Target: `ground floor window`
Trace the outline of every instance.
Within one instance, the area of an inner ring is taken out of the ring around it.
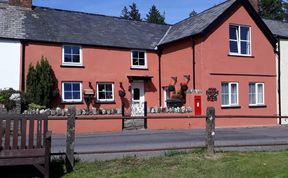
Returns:
[[[222,102],[222,106],[227,107],[233,106],[237,106],[239,105],[238,98],[238,83],[236,82],[222,82],[221,89]]]
[[[264,83],[250,83],[249,86],[249,104],[250,106],[259,105],[264,105]]]
[[[62,100],[65,102],[82,102],[82,83],[80,82],[63,82],[62,85]]]
[[[97,101],[102,102],[113,102],[114,100],[114,84],[112,83],[97,83]]]

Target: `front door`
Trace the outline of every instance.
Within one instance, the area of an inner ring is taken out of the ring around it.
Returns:
[[[134,81],[131,86],[132,97],[131,106],[131,116],[134,117],[140,116],[144,116],[144,104],[145,100],[144,93],[144,82],[140,81],[136,82]]]

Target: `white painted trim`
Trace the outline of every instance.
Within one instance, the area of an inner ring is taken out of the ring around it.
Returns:
[[[262,83],[257,82],[259,83],[252,82],[250,83],[249,82],[249,86],[251,84],[254,84],[255,86],[255,93],[256,97],[255,95],[256,99],[255,97],[256,104],[250,104],[250,98],[249,99],[249,106],[264,106],[265,104],[265,85],[262,81]],[[259,103],[258,98],[259,100],[258,95],[258,85],[263,85],[263,97],[262,95],[263,99],[263,103]],[[250,93],[251,92],[247,93],[250,94]],[[248,92],[250,89],[249,87],[249,89]],[[250,97],[250,95],[248,96]]]
[[[229,55],[236,56],[244,56],[248,57],[250,56],[251,58],[252,54],[252,31],[251,26],[247,25],[231,24],[229,26]],[[250,40],[241,40],[241,27],[245,27],[249,28],[249,36]],[[234,40],[230,39],[230,27],[233,26],[238,28],[237,40]],[[250,48],[249,50],[250,54],[242,54],[241,51],[241,42],[243,41],[248,43]],[[237,41],[238,51],[238,53],[231,52],[230,45],[230,41]]]
[[[82,89],[82,82],[74,82],[64,81],[66,82],[62,82],[62,101],[66,103],[73,103],[82,102],[83,99],[82,94],[83,96]],[[65,99],[64,96],[64,85],[65,83],[76,84],[80,84],[80,99]]]
[[[134,69],[148,69],[148,67],[147,60],[148,62],[147,58],[147,54],[145,50],[131,50],[131,68]],[[133,52],[144,52],[144,59],[145,65],[144,66],[138,65],[133,65]]]
[[[96,95],[98,103],[99,102],[114,102],[115,100],[115,98],[114,93],[115,95],[114,88],[114,83],[112,82],[97,82],[96,85],[97,90]],[[99,99],[99,87],[98,89],[99,84],[106,84],[104,85],[111,84],[112,86],[112,99]]]
[[[65,66],[83,66],[83,59],[82,46],[78,45],[75,45],[65,44],[63,45],[62,46],[62,65]],[[67,62],[63,61],[66,59],[64,58],[65,52],[64,47],[66,46],[74,47],[78,47],[80,48],[79,55],[80,61],[79,63],[71,62]]]
[[[235,107],[239,106],[239,83],[237,82],[222,82],[221,85],[221,98],[222,96],[222,85],[224,84],[228,84],[228,102],[230,102],[226,105],[223,105],[222,102],[222,97],[221,100],[221,107]],[[237,103],[233,104],[232,103],[232,99],[231,94],[232,96],[231,89],[231,85],[234,85],[232,84],[236,84],[237,90]]]

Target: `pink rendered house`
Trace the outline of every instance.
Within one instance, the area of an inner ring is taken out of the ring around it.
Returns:
[[[21,41],[21,89],[25,91],[25,79],[30,63],[35,64],[43,55],[47,58],[53,69],[58,82],[60,97],[54,102],[54,106],[66,108],[72,104],[81,109],[86,107],[83,97],[84,90],[93,89],[95,99],[92,105],[97,108],[120,108],[122,103],[125,103],[126,108],[131,110],[131,114],[140,107],[142,102],[147,101],[149,107],[165,107],[169,106],[171,99],[177,97],[175,93],[181,89],[181,85],[189,87],[182,96],[186,107],[192,107],[192,115],[203,115],[208,106],[215,106],[217,115],[238,115],[242,114],[255,115],[273,115],[277,113],[276,94],[276,70],[275,51],[276,41],[272,34],[248,0],[229,0],[194,16],[173,25],[159,25],[126,20],[114,17],[44,8],[27,6],[21,8],[1,3],[1,13],[14,13],[23,18],[21,28],[25,28],[25,34],[8,34],[0,31],[0,37]],[[176,120],[149,121],[149,128],[191,128],[191,124],[197,127],[203,127],[203,121],[181,121]],[[217,120],[219,126],[268,125],[277,124],[275,120],[247,119],[245,120]],[[95,128],[90,128],[94,131],[101,130],[121,130],[121,121],[104,121]],[[117,91],[125,91],[125,97],[120,97]],[[175,88],[175,92],[168,91],[172,84]],[[88,126],[84,126],[78,129],[86,130]],[[5,18],[3,23],[9,23]],[[14,29],[17,33],[21,29]]]

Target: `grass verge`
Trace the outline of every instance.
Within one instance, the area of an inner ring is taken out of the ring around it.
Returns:
[[[218,153],[212,156],[207,155],[206,152],[200,151],[194,151],[196,152],[182,153],[173,152],[166,154],[166,156],[151,158],[129,158],[107,161],[83,162],[77,163],[74,172],[64,175],[65,178],[80,178],[78,177],[87,178],[126,178],[139,178],[174,178],[176,177],[187,178],[191,177],[196,178],[270,178],[288,178],[288,151],[274,152],[261,152],[239,153]]]

